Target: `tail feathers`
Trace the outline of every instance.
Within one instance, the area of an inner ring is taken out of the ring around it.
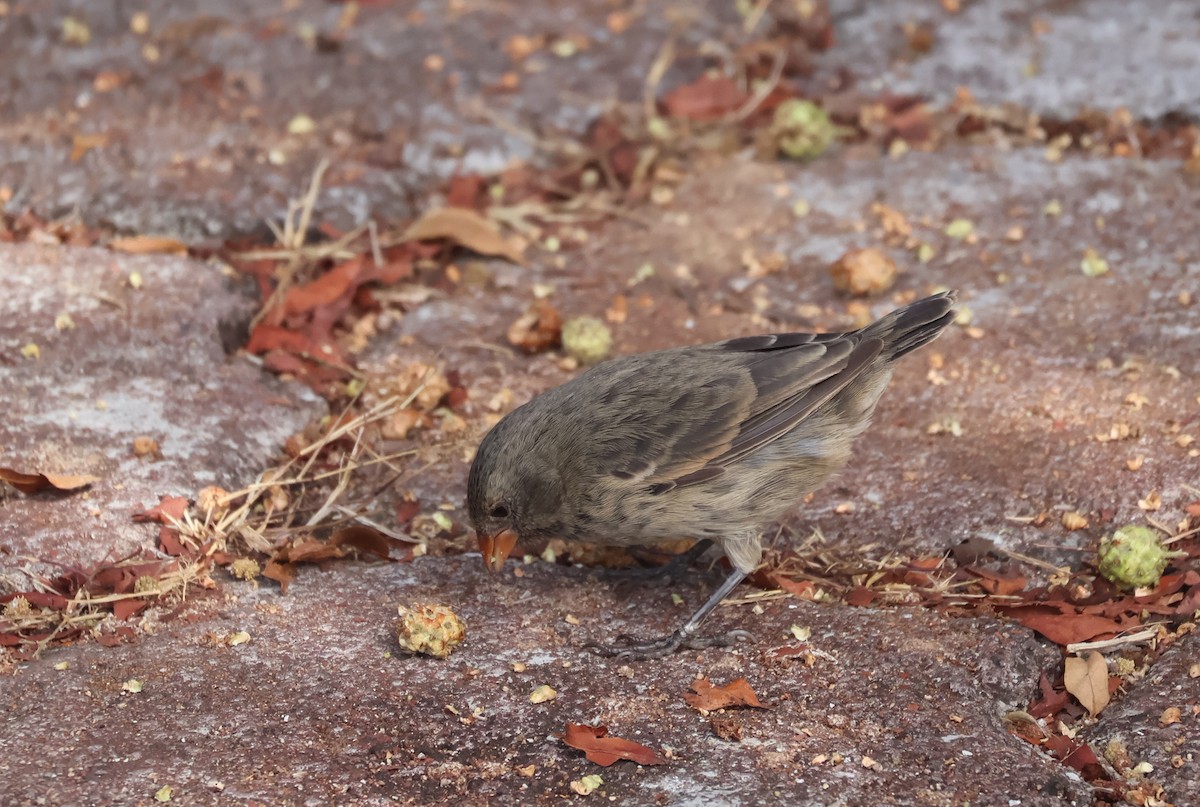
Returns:
[[[860,333],[866,338],[880,338],[883,342],[882,356],[885,360],[893,361],[933,340],[955,319],[956,313],[953,308],[958,292],[951,290],[916,301],[887,315],[863,329]]]

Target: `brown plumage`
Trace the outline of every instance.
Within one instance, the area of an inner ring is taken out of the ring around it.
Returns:
[[[638,545],[683,535],[712,540],[724,550],[735,571],[712,599],[673,636],[623,649],[620,653],[637,658],[658,656],[680,647],[727,643],[724,639],[697,640],[692,636],[701,619],[762,559],[758,527],[777,518],[846,464],[853,442],[869,425],[871,414],[891,376],[894,361],[936,337],[953,319],[954,291],[913,302],[856,332],[824,334],[790,333],[739,338],[711,344],[665,350],[610,360],[531,400],[502,419],[483,439],[469,473],[467,505],[489,568],[498,568],[518,538],[555,537],[605,544]]]

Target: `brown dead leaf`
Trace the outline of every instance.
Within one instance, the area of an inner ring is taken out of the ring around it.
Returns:
[[[831,266],[830,271],[835,289],[843,293],[854,296],[864,296],[882,294],[894,285],[898,271],[896,264],[886,252],[878,248],[872,247],[848,251]]]
[[[1073,656],[1066,658],[1064,669],[1064,684],[1067,691],[1071,694],[1093,715],[1099,714],[1109,703],[1110,696],[1108,683],[1109,677],[1106,663],[1103,656],[1099,652],[1091,651],[1085,657]]]
[[[729,717],[714,717],[710,722],[714,735],[723,740],[735,742],[740,742],[743,738],[743,728],[739,720]]]
[[[330,544],[339,547],[350,547],[362,553],[371,553],[384,560],[390,560],[391,540],[381,532],[373,528],[361,525],[354,525],[337,531],[330,537]]]
[[[1069,694],[1064,690],[1055,689],[1046,673],[1042,671],[1039,682],[1040,697],[1031,703],[1026,711],[1035,718],[1048,718],[1057,714],[1069,705]]]
[[[6,482],[24,493],[33,493],[46,488],[50,488],[60,491],[70,491],[87,486],[99,481],[99,477],[87,475],[78,475],[35,473],[25,473],[10,468],[0,467],[0,481]]]
[[[283,308],[287,314],[292,315],[311,311],[334,303],[352,295],[360,283],[360,278],[364,265],[364,258],[358,256],[338,265],[311,281],[288,289]]]
[[[691,692],[685,693],[684,698],[689,705],[701,711],[712,711],[733,706],[744,706],[763,709],[769,708],[760,702],[745,678],[739,678],[722,687],[716,687],[706,678],[702,677],[693,681],[690,687]]]
[[[186,255],[188,251],[187,246],[176,239],[164,236],[142,235],[115,238],[109,242],[109,246],[112,250],[132,254],[159,254]]]
[[[149,606],[150,602],[146,599],[128,599],[126,600],[119,600],[113,603],[113,612],[114,616],[117,620],[124,621],[135,615]]]
[[[666,759],[658,752],[648,747],[629,740],[607,736],[607,726],[591,726],[567,723],[565,733],[559,737],[570,747],[583,751],[588,760],[599,765],[607,767],[620,760],[630,760],[642,765],[658,765],[666,763]]]
[[[1027,627],[1041,634],[1057,644],[1064,645],[1091,640],[1103,634],[1117,634],[1126,627],[1111,619],[1095,615],[1078,613],[1071,611],[1065,612],[1052,606],[1034,605],[1003,609],[1005,613]]]
[[[510,343],[528,353],[536,353],[554,348],[561,343],[562,319],[558,311],[546,300],[535,300],[525,313],[508,328],[507,336]]]
[[[737,82],[726,76],[713,77],[706,74],[690,84],[681,86],[668,93],[663,99],[663,105],[668,115],[678,118],[685,118],[697,121],[710,121],[719,120],[740,107],[746,100],[746,96]]]
[[[103,148],[108,145],[109,137],[107,133],[77,134],[73,136],[70,158],[70,162],[79,162],[90,150],[98,148]]]
[[[428,211],[409,226],[402,237],[405,241],[446,239],[482,255],[499,256],[517,264],[523,264],[522,250],[512,241],[503,237],[497,224],[476,212],[465,208],[447,207]]]
[[[316,539],[308,538],[290,546],[286,545],[278,549],[272,560],[294,564],[303,563],[309,563],[314,564],[343,557],[346,551],[340,547]]]
[[[976,577],[976,581],[985,592],[995,595],[1012,595],[1025,589],[1028,580],[1022,575],[1007,576],[972,565],[962,567],[966,572]]]
[[[285,595],[290,584],[295,578],[297,573],[297,568],[295,564],[286,562],[281,562],[270,560],[263,571],[263,576],[277,581],[280,585],[280,593]]]
[[[1087,743],[1079,744],[1062,734],[1055,734],[1046,740],[1044,746],[1062,763],[1080,772],[1083,777],[1090,782],[1105,777],[1104,770],[1094,752]]]
[[[1167,726],[1181,722],[1182,713],[1180,707],[1168,707],[1161,713],[1159,720],[1161,726]]]
[[[864,586],[854,586],[847,594],[845,598],[847,604],[857,607],[865,607],[874,602],[876,595],[874,591]]]
[[[137,523],[156,522],[168,525],[182,520],[188,505],[188,499],[180,496],[161,496],[159,504],[143,512],[134,514],[133,519]]]

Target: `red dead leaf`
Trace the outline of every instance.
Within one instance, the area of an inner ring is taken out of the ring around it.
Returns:
[[[291,288],[285,296],[284,307],[286,314],[291,315],[308,312],[351,296],[359,284],[359,277],[363,269],[364,260],[361,255],[336,266],[310,282]]]
[[[133,236],[116,238],[109,242],[109,247],[116,251],[134,254],[161,254],[186,255],[188,251],[187,246],[178,240],[166,236],[137,235]]]
[[[807,644],[801,645],[787,645],[776,648],[768,652],[768,657],[774,661],[781,661],[803,656],[811,651]]]
[[[864,607],[872,603],[875,599],[876,595],[874,591],[862,586],[856,586],[850,590],[846,596],[846,602],[851,605],[858,607]]]
[[[50,488],[60,491],[71,491],[99,481],[98,477],[87,475],[48,474],[42,473],[24,473],[10,468],[0,467],[0,481],[6,482],[24,493],[32,493],[46,488]]]
[[[137,635],[133,628],[126,626],[121,626],[111,633],[103,633],[96,637],[98,642],[103,646],[108,647],[114,647],[131,642],[136,641]]]
[[[158,522],[164,524],[170,524],[181,521],[188,506],[188,501],[185,497],[171,496],[162,496],[158,505],[143,512],[134,515],[133,520],[140,523],[149,522]]]
[[[396,509],[396,520],[398,524],[407,526],[420,511],[420,501],[414,498],[405,498],[398,503]]]
[[[403,235],[405,241],[422,241],[438,239],[447,239],[478,254],[503,257],[516,264],[523,264],[522,250],[513,243],[503,237],[498,226],[492,221],[472,210],[462,208],[448,207],[428,211],[410,225]]]
[[[469,174],[467,175],[457,175],[451,178],[446,193],[446,204],[450,207],[473,209],[479,211],[486,202],[485,192],[487,187],[487,181],[480,174]]]
[[[1185,512],[1191,517],[1200,518],[1200,500],[1191,502],[1185,506]]]
[[[1088,744],[1078,744],[1063,735],[1053,735],[1045,741],[1044,746],[1062,763],[1080,772],[1086,780],[1093,781],[1104,777],[1104,770],[1095,754]]]
[[[633,761],[641,765],[658,765],[666,763],[666,759],[659,753],[648,747],[629,740],[607,736],[607,726],[591,726],[567,723],[565,734],[559,736],[566,745],[584,752],[587,759],[596,764],[607,767],[622,759]]]
[[[245,349],[250,353],[261,354],[276,350],[282,350],[301,355],[320,355],[321,346],[316,343],[307,335],[276,325],[261,323],[253,329]]]
[[[160,528],[159,538],[159,542],[164,552],[170,555],[178,557],[187,554],[187,549],[179,539],[179,534],[178,529],[165,525]]]
[[[328,560],[340,558],[345,555],[345,550],[337,546],[310,538],[293,546],[286,546],[277,551],[272,560],[294,564],[303,563],[320,563]]]
[[[120,600],[113,603],[113,612],[116,619],[124,621],[146,608],[150,603],[144,599],[130,599],[128,600]]]
[[[722,687],[715,687],[706,677],[694,680],[689,688],[693,691],[684,694],[685,701],[692,707],[702,711],[712,711],[733,706],[744,706],[763,709],[769,708],[760,702],[745,678],[739,678]]]
[[[1052,607],[1035,605],[1018,607],[1005,609],[1005,613],[1027,627],[1039,633],[1057,644],[1064,645],[1091,640],[1103,634],[1115,634],[1124,629],[1122,625],[1111,619],[1095,615],[1061,611]]]
[[[1068,706],[1070,698],[1068,693],[1062,690],[1056,690],[1051,683],[1047,675],[1043,672],[1040,677],[1039,686],[1041,693],[1041,697],[1030,705],[1027,710],[1032,717],[1039,718],[1047,718],[1057,714]]]
[[[296,578],[297,568],[293,563],[279,562],[271,559],[267,564],[263,572],[263,576],[277,581],[280,585],[281,594],[286,594],[290,583]]]
[[[1027,584],[1027,579],[1023,576],[1004,576],[992,571],[971,565],[963,566],[965,572],[977,577],[976,581],[985,592],[996,595],[1011,595],[1024,590]]]
[[[700,121],[710,121],[719,120],[740,107],[746,101],[746,95],[735,81],[727,77],[711,77],[705,74],[691,84],[679,87],[667,94],[663,99],[663,104],[669,116]]]
[[[811,581],[807,580],[803,581],[796,581],[776,573],[769,573],[767,577],[770,586],[780,589],[794,596],[804,599],[811,599],[815,590],[815,584]]]

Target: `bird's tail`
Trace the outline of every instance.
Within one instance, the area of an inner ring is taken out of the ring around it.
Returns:
[[[885,360],[892,361],[935,339],[954,319],[956,315],[953,306],[957,299],[957,291],[950,290],[916,301],[885,316],[860,331],[865,338],[880,338],[883,342],[882,356]]]

